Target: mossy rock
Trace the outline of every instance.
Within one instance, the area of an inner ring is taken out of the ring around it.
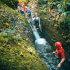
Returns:
[[[46,66],[39,57],[38,53],[36,51],[32,42],[31,40],[30,42],[30,38],[27,37],[31,34],[26,35],[26,33],[21,34],[21,33],[16,31],[19,29],[14,27],[17,25],[17,26],[21,25],[20,30],[24,31],[22,30],[22,26],[26,27],[25,28],[25,31],[28,31],[29,25],[27,23],[26,18],[17,12],[16,12],[10,8],[4,5],[3,6],[2,4],[3,8],[1,8],[5,10],[4,14],[3,13],[1,14],[6,16],[4,17],[7,17],[7,19],[5,18],[2,18],[0,19],[1,23],[4,23],[4,19],[8,24],[9,22],[9,27],[10,28],[6,27],[7,28],[1,27],[3,29],[1,34],[0,32],[0,38],[1,36],[0,41],[0,70],[41,70],[45,69],[43,70],[48,70],[48,68]],[[22,57],[20,54],[21,51],[24,55]],[[24,37],[21,36],[24,35]],[[31,47],[30,48],[30,49],[27,48]],[[25,40],[22,39],[24,38]]]

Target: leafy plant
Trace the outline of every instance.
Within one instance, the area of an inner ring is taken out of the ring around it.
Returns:
[[[1,0],[1,2],[2,2],[15,9],[16,7],[17,9],[18,0]]]

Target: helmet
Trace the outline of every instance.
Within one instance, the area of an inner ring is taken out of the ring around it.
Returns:
[[[28,9],[28,13],[31,13],[30,9],[29,11]]]
[[[21,4],[22,3],[18,3],[19,7]]]
[[[55,46],[59,48],[63,47],[62,46],[61,42],[55,42]]]
[[[35,14],[36,15],[38,15],[37,11]]]

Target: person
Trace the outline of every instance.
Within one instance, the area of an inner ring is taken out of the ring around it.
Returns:
[[[18,5],[17,9],[20,14],[22,10],[22,8],[21,3],[18,3]]]
[[[60,61],[57,66],[59,68],[61,68],[61,65],[64,63],[65,59],[64,48],[63,50],[61,42],[55,42],[56,50],[57,51],[53,51],[54,54],[55,52],[59,61]]]
[[[28,9],[28,17],[32,16],[31,15],[31,10]]]
[[[28,15],[28,7],[26,5],[26,19]]]
[[[23,3],[22,11],[24,11],[24,16],[26,16],[25,12],[26,10],[26,8],[24,4]]]
[[[28,7],[26,5],[26,14],[28,11]]]
[[[40,18],[38,17],[38,13],[37,12],[33,15],[35,15],[35,17],[31,19],[34,21],[33,26],[33,30],[34,32],[36,27],[38,30],[40,23]]]

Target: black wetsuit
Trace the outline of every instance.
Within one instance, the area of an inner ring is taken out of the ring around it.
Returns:
[[[39,28],[39,19],[34,19],[34,24],[36,28]]]

